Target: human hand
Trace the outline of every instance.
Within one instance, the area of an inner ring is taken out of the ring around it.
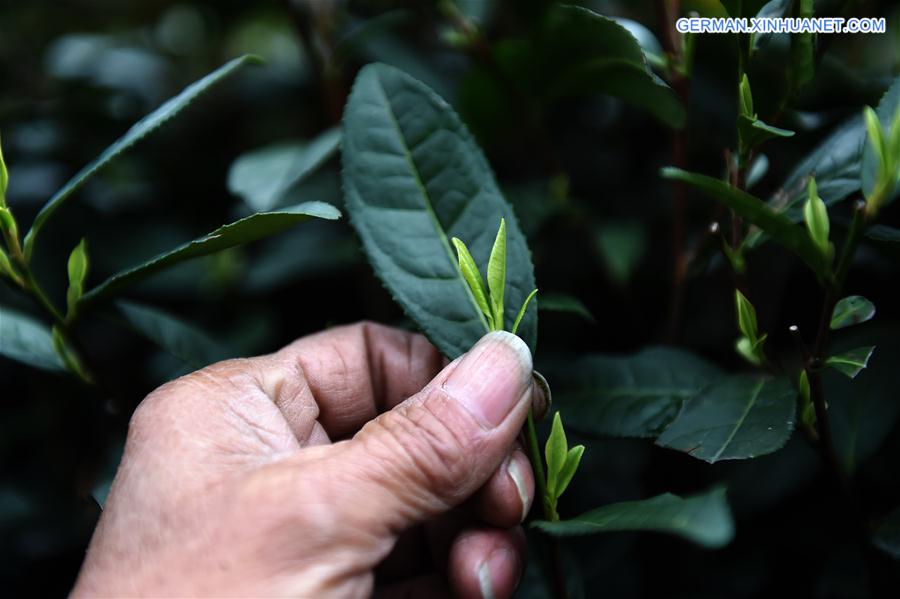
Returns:
[[[543,393],[533,384],[531,354],[522,340],[506,332],[490,333],[466,354],[443,368],[444,358],[421,336],[364,322],[303,338],[272,355],[220,362],[158,388],[141,403],[131,421],[124,456],[74,590],[74,596],[174,595],[305,596],[425,596],[506,597],[512,594],[524,564],[525,539],[519,524],[527,513],[535,490],[529,460],[515,442],[532,401],[544,403]]]

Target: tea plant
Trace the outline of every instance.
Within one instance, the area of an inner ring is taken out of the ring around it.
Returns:
[[[0,307],[0,333],[3,354],[37,367],[53,370],[67,370],[89,386],[98,383],[85,364],[75,327],[83,312],[102,302],[108,302],[130,286],[178,263],[270,236],[312,217],[334,219],[340,215],[332,206],[319,202],[309,202],[273,211],[255,213],[219,228],[207,235],[151,258],[145,262],[115,274],[88,289],[89,253],[85,236],[72,251],[67,262],[68,281],[65,310],[54,304],[33,272],[32,258],[39,235],[51,217],[95,174],[131,147],[177,115],[198,97],[245,65],[260,61],[256,57],[246,56],[234,60],[190,86],[136,124],[121,138],[108,148],[94,161],[86,166],[48,200],[36,217],[23,239],[18,223],[6,201],[9,174],[0,149],[0,225],[6,250],[0,249],[0,274],[38,305],[52,323],[50,330],[26,315]],[[131,319],[131,323],[152,338],[163,323],[158,315],[146,322]]]

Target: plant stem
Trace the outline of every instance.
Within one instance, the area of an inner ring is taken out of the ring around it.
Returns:
[[[544,518],[551,521],[558,521],[559,517],[557,513],[550,505],[547,499],[547,487],[545,473],[532,410],[530,408],[527,416],[525,433],[527,448],[535,478],[536,494],[540,497]],[[551,537],[548,544],[550,553],[549,558],[554,596],[558,599],[567,599],[568,595],[565,577],[560,543],[557,538]]]
[[[681,181],[675,181],[673,185],[674,195],[674,207],[672,237],[673,258],[672,269],[672,288],[668,324],[666,337],[669,342],[674,342],[678,336],[683,308],[685,279],[691,256],[684,246],[685,240],[687,201],[687,185]],[[672,87],[686,110],[690,91],[690,79],[682,68],[684,61],[684,48],[675,29],[674,20],[680,10],[679,1],[657,0],[655,4],[663,46],[668,58],[668,76]],[[687,123],[680,129],[674,130],[672,134],[672,159],[675,166],[681,169],[687,169]]]
[[[535,478],[536,492],[540,498],[543,512],[545,518],[552,521],[558,520],[558,516],[553,518],[553,511],[547,500],[546,485],[546,480],[533,414],[533,410],[529,408],[526,424],[526,439],[528,451],[532,466]]]

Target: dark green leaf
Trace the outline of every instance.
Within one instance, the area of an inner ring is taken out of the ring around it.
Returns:
[[[896,396],[897,366],[900,361],[900,329],[895,326],[877,329],[869,328],[850,329],[841,336],[838,343],[830,349],[830,353],[839,354],[865,343],[877,345],[877,351],[871,356],[866,368],[852,380],[830,368],[822,372],[822,382],[829,408],[829,416],[835,445],[839,458],[848,472],[852,472],[879,449],[895,428],[900,412],[900,404]]]
[[[65,371],[65,366],[54,348],[50,328],[31,317],[5,307],[0,306],[0,355],[37,368],[54,371]]]
[[[895,559],[900,560],[900,508],[892,511],[879,525],[875,532],[873,539],[874,545]]]
[[[340,212],[331,205],[320,202],[307,202],[275,211],[254,214],[219,228],[209,234],[182,245],[175,249],[157,256],[139,265],[111,277],[84,295],[82,303],[92,302],[107,298],[129,286],[175,264],[274,235],[310,218],[314,217],[332,220],[339,218]]]
[[[346,207],[374,270],[410,317],[445,355],[453,358],[468,350],[489,328],[460,273],[449,239],[456,236],[466,242],[477,264],[486,264],[501,217],[505,219],[507,232],[506,321],[512,322],[528,294],[536,287],[528,248],[510,206],[503,199],[485,157],[450,106],[422,83],[387,65],[367,65],[358,77],[344,114],[342,158]],[[534,351],[537,319],[533,310],[526,314],[518,332]]]
[[[315,170],[336,153],[339,146],[340,132],[337,128],[327,130],[311,141],[282,143],[255,150],[238,157],[231,166],[228,174],[228,187],[231,192],[239,196],[256,212],[270,211],[277,206],[291,187]]]
[[[680,413],[656,441],[658,445],[686,452],[694,457],[712,463],[728,459],[746,459],[774,452],[787,443],[793,428],[796,391],[785,378],[770,379],[751,375],[738,375],[721,380],[685,402]]]
[[[548,101],[554,98],[587,93],[602,93],[616,96],[647,110],[666,124],[677,128],[683,126],[685,119],[684,108],[673,91],[651,71],[637,41],[628,30],[613,20],[581,7],[558,4],[548,10],[539,59],[544,86],[536,91]]]
[[[855,378],[863,369],[867,367],[869,361],[875,348],[874,346],[867,346],[858,348],[839,354],[828,357],[825,364],[842,373],[851,379]]]
[[[738,18],[743,16],[742,0],[721,0],[721,4],[725,9],[728,15],[733,18]]]
[[[789,79],[792,93],[796,93],[813,78],[815,70],[815,59],[814,36],[813,32],[798,32],[790,35],[790,51],[791,59],[789,69]],[[807,19],[811,18],[814,13],[814,0],[795,0],[792,7],[793,17]]]
[[[831,330],[836,330],[847,327],[867,321],[874,317],[876,310],[875,305],[863,296],[856,295],[846,297],[837,302],[833,311],[830,326]]]
[[[46,222],[65,200],[77,190],[93,175],[135,144],[176,116],[202,94],[231,75],[244,65],[259,62],[259,58],[248,55],[232,60],[215,71],[188,86],[178,95],[172,98],[131,127],[126,134],[109,147],[96,159],[81,170],[51,198],[38,214],[25,240],[24,248],[26,255],[30,257],[36,236]]]
[[[118,311],[129,326],[164,350],[180,359],[192,368],[200,368],[224,358],[231,357],[223,345],[198,328],[158,309],[132,302],[121,301],[116,303]]]
[[[609,277],[613,283],[619,286],[625,286],[630,280],[644,256],[646,249],[646,236],[644,228],[640,223],[624,221],[607,221],[598,226],[594,238],[594,245]]]
[[[583,302],[577,298],[568,294],[556,293],[552,293],[546,294],[542,292],[539,305],[539,310],[576,314],[591,322],[595,322],[595,319]]]
[[[900,229],[895,228],[884,225],[876,225],[867,229],[866,236],[877,241],[895,242],[900,242]]]
[[[779,243],[799,256],[818,275],[825,276],[829,269],[822,254],[803,229],[781,214],[777,213],[763,201],[741,190],[732,187],[726,182],[702,175],[671,167],[662,169],[662,177],[686,182],[725,204],[749,222],[757,226]]]
[[[738,118],[737,124],[741,147],[748,151],[758,146],[769,139],[777,137],[792,137],[796,132],[769,125],[759,119],[740,115]]]
[[[669,348],[657,347],[643,350],[637,354],[619,357],[605,356],[588,356],[577,360],[553,376],[555,400],[564,411],[572,416],[571,428],[591,434],[632,437],[655,437],[675,417],[683,401],[692,397],[721,376],[721,372],[711,364],[685,351]]]
[[[675,534],[707,548],[717,548],[728,544],[734,536],[734,524],[727,502],[724,489],[716,489],[707,493],[683,498],[668,493],[644,500],[630,501],[607,505],[585,513],[575,518],[557,522],[535,521],[534,526],[554,536],[571,536],[620,531],[649,531]]]
[[[815,176],[818,194],[828,206],[841,201],[860,189],[860,164],[865,136],[861,116],[849,119],[818,145],[816,149],[794,168],[779,189],[769,201],[770,206],[793,222],[799,222],[802,218],[802,206],[807,197],[806,187],[809,176]]]

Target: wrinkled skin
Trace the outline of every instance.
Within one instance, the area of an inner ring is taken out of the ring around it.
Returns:
[[[125,453],[73,593],[77,596],[257,596],[346,597],[376,594],[420,597],[507,597],[513,593],[524,564],[524,537],[519,524],[533,502],[534,482],[530,466],[516,440],[531,402],[542,403],[544,394],[532,383],[531,356],[523,341],[507,333],[491,333],[465,355],[448,365],[424,337],[364,322],[303,338],[272,355],[220,362],[162,386],[143,401],[132,418]]]

